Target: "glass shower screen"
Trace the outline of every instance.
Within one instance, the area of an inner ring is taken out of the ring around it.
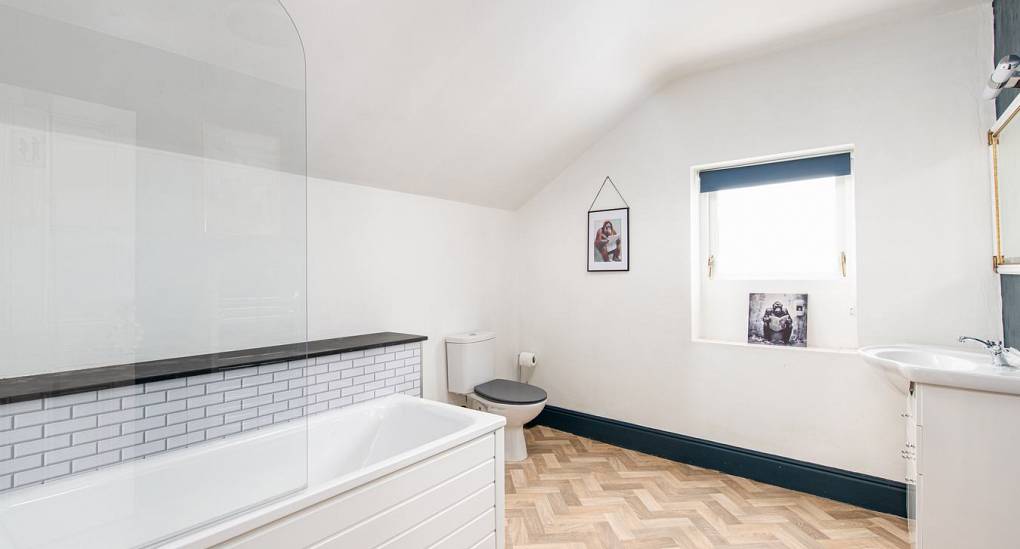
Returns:
[[[306,342],[306,200],[305,65],[301,42],[289,16],[277,0],[0,0],[0,181],[0,380],[110,366]],[[181,519],[153,517],[151,483],[120,479],[107,509],[128,524],[162,523],[152,534],[166,537],[304,487],[307,479],[307,434],[292,434],[272,466],[280,477],[261,488],[251,479],[220,487],[229,497],[217,502],[180,502],[205,511]],[[144,461],[119,451],[121,471],[142,471]],[[214,412],[188,400],[186,410],[199,419]],[[135,409],[139,421],[171,410]],[[124,533],[124,544],[154,542]],[[196,435],[180,448],[209,443]],[[137,437],[137,447],[149,442],[148,433]],[[202,429],[189,425],[181,432],[189,434]],[[164,443],[161,456],[176,451]],[[200,476],[179,482],[208,482]],[[117,408],[127,414],[127,400]],[[168,384],[191,387],[191,381]]]

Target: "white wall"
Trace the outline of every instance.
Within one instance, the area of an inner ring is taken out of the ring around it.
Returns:
[[[998,334],[996,284],[991,268],[987,152],[982,137],[992,121],[992,104],[978,99],[992,62],[992,12],[988,5],[869,31],[756,59],[675,82],[646,101],[518,212],[520,232],[521,345],[542,359],[533,381],[549,391],[551,404],[706,439],[901,481],[901,395],[855,355],[690,342],[689,168],[694,165],[843,144],[855,145],[859,315],[859,338],[862,345],[899,342],[952,343],[960,333]],[[586,274],[581,262],[586,207],[606,174],[612,176],[631,206],[631,272]]]
[[[478,328],[497,331],[500,378],[514,376],[512,366],[517,348],[515,268],[524,252],[515,246],[513,212],[313,178],[308,179],[308,336],[311,340],[382,331],[397,331],[429,336],[423,348],[423,397],[447,401],[444,335]]]

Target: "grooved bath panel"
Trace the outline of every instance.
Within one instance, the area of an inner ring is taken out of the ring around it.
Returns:
[[[307,415],[397,393],[421,397],[421,342],[190,376],[142,384],[0,405],[0,492],[212,440],[299,418]]]

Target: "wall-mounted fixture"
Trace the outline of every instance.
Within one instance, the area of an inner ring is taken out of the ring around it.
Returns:
[[[1000,60],[995,69],[991,74],[986,88],[983,95],[985,99],[996,99],[1003,89],[1020,87],[1020,75],[1017,74],[1017,70],[1020,69],[1020,56],[1010,54],[1004,57]]]

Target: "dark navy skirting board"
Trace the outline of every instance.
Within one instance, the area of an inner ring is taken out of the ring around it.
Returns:
[[[546,426],[614,445],[684,463],[746,478],[855,505],[872,510],[905,517],[907,497],[905,484],[884,479],[677,434],[552,406],[547,406],[532,423]]]

